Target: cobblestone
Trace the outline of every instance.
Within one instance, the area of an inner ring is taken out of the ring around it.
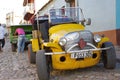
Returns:
[[[17,52],[12,52],[11,50],[11,46],[8,38],[6,42],[6,44],[3,50],[3,52],[0,52],[0,80],[38,80],[38,78],[36,70],[36,65],[30,64],[28,60],[27,53],[27,51],[24,52],[24,55],[21,55],[19,56],[15,54]],[[51,75],[50,80],[120,80],[120,61],[119,63],[120,57],[120,49],[117,45],[117,47],[115,47],[117,56],[117,61],[118,61],[116,65],[116,68],[111,70],[107,69],[104,68],[102,63],[99,64],[95,66],[83,69],[70,70],[64,71],[57,70],[53,70]]]
[[[17,52],[12,52],[11,50],[11,46],[8,38],[5,45],[5,46],[2,53],[1,51],[0,54],[0,80],[38,80],[38,77],[35,75],[37,75],[36,70],[36,66],[31,64],[29,64],[27,55],[27,51],[25,51],[24,55],[21,55],[19,56],[15,54]]]

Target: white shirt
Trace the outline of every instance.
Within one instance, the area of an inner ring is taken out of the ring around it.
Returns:
[[[0,27],[0,39],[3,39],[5,34],[5,30],[1,25]]]

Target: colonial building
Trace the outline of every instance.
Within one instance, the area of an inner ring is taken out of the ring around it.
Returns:
[[[24,24],[20,22],[23,20],[23,16],[19,14],[14,11],[11,12],[7,13],[6,16],[6,27],[9,34],[10,32],[10,27],[11,25],[15,25]]]
[[[35,9],[34,0],[24,0],[23,5],[24,8],[25,6],[24,15],[24,20],[26,20],[26,23],[29,24],[30,24],[30,20],[34,14],[35,13]]]

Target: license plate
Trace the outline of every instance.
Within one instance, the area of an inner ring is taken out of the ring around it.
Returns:
[[[92,51],[83,51],[81,52],[71,53],[71,58],[81,58],[92,57]]]

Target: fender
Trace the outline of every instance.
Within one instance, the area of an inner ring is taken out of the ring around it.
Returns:
[[[107,37],[102,37],[100,42],[98,43],[98,47],[101,47],[104,42],[108,42],[109,40],[109,38]]]
[[[32,39],[30,40],[32,44],[32,48],[33,52],[37,52],[39,50],[39,46],[38,39]]]
[[[53,43],[49,42],[47,43],[43,43],[43,46],[48,47],[49,47],[53,50],[52,51],[58,52],[59,51],[63,51],[61,47],[56,43]]]

